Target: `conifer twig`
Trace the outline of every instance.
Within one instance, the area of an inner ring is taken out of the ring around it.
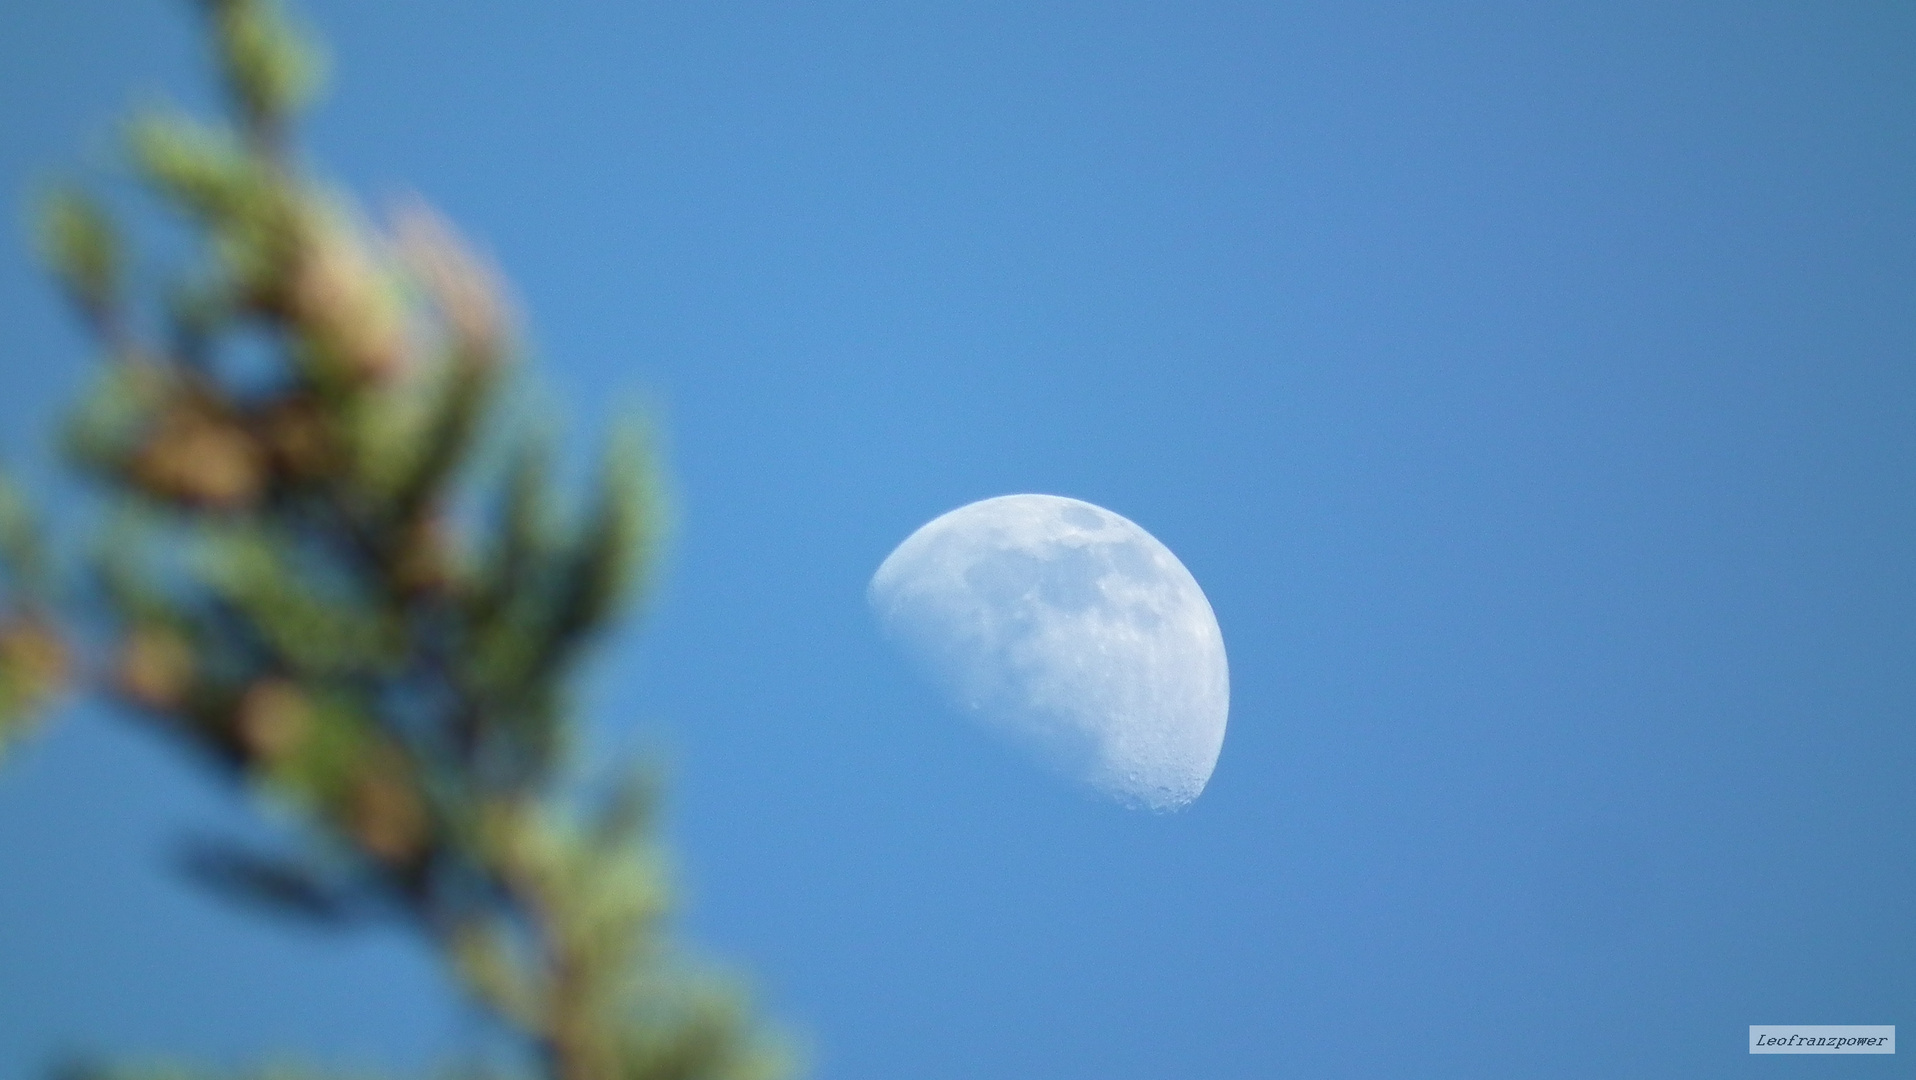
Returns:
[[[488,406],[515,363],[513,324],[495,272],[421,203],[377,229],[299,166],[294,121],[316,87],[317,55],[270,0],[203,0],[232,118],[216,125],[165,112],[144,115],[129,128],[129,151],[145,182],[203,237],[204,262],[165,296],[172,341],[143,336],[124,301],[119,238],[106,211],[78,191],[54,195],[43,213],[44,246],[57,277],[109,357],[71,422],[70,454],[117,512],[95,575],[110,612],[104,687],[117,702],[264,799],[292,808],[310,826],[304,847],[270,852],[203,844],[191,862],[203,882],[291,915],[327,919],[368,911],[405,923],[439,951],[472,999],[521,1040],[536,1074],[555,1080],[754,1080],[782,1075],[783,1061],[736,993],[685,965],[662,935],[667,893],[638,788],[597,806],[581,801],[563,755],[572,723],[565,694],[573,662],[630,598],[657,519],[643,455],[617,455],[576,523],[556,521],[544,497],[542,457],[530,448],[490,494],[500,511],[491,528],[454,526],[475,474],[475,448],[498,434]],[[20,580],[0,609],[0,739],[66,678],[65,652],[31,583],[39,573],[24,505],[0,482],[0,556]],[[233,376],[229,341],[262,335],[279,349],[270,378]]]

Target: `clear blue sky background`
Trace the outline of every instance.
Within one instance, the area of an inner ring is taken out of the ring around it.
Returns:
[[[769,1006],[809,1039],[821,1079],[1892,1076],[1898,1059],[1750,1058],[1751,1023],[1916,1023],[1916,10],[1887,2],[1324,3],[1090,2],[628,4],[314,1],[300,8],[331,39],[336,83],[311,132],[316,158],[368,195],[424,192],[492,250],[518,285],[551,396],[584,447],[623,402],[651,402],[668,430],[683,528],[646,622],[601,655],[589,693],[600,748],[666,756],[689,937],[753,975]],[[0,1077],[25,1077],[63,1047],[226,1059],[307,1047],[334,1063],[406,1068],[460,1047],[476,1030],[403,937],[300,932],[223,907],[177,881],[167,855],[180,835],[245,826],[245,814],[160,743],[91,709],[0,769]],[[1026,490],[1082,497],[1133,518],[1176,551],[1209,593],[1231,653],[1232,724],[1209,792],[1178,816],[1131,814],[1072,790],[962,726],[882,643],[862,604],[870,571],[916,525],[968,500]],[[19,209],[33,180],[71,162],[98,169],[120,107],[142,94],[206,100],[185,3],[13,0],[0,15],[0,198]],[[82,347],[13,229],[0,246],[0,452],[46,475],[37,440],[86,367]]]

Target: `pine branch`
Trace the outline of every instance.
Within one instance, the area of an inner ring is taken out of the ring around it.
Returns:
[[[501,512],[489,525],[458,529],[454,512],[476,477],[475,447],[498,439],[490,402],[516,346],[499,276],[442,220],[417,203],[380,229],[299,167],[292,146],[298,110],[316,86],[317,55],[270,0],[209,0],[204,5],[232,115],[222,124],[151,112],[129,127],[129,153],[150,188],[202,236],[203,262],[162,298],[172,332],[155,341],[128,318],[118,235],[107,213],[80,192],[62,192],[46,204],[42,245],[75,306],[112,360],[75,413],[67,445],[115,511],[95,577],[112,613],[105,686],[121,704],[262,798],[294,810],[310,827],[306,847],[282,853],[201,844],[187,858],[196,877],[226,893],[313,918],[377,911],[416,930],[503,1029],[517,1034],[549,1080],[758,1080],[783,1074],[784,1064],[735,991],[683,963],[664,935],[669,890],[650,836],[650,792],[629,785],[596,812],[582,811],[563,753],[575,722],[564,706],[571,664],[598,638],[640,582],[660,519],[644,445],[628,440],[612,453],[584,520],[562,527],[548,504],[543,452],[528,448],[506,472],[481,483]],[[0,609],[0,729],[61,681],[65,656],[34,605]],[[282,346],[273,378],[239,384],[222,373],[223,348],[242,332]],[[40,573],[23,510],[0,486],[0,553],[24,582]]]

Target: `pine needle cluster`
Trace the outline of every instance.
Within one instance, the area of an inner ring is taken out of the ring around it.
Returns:
[[[0,480],[0,742],[21,734],[63,688],[101,693],[300,824],[304,841],[284,851],[221,844],[196,850],[191,865],[205,883],[304,919],[397,919],[427,940],[476,1003],[525,1049],[487,1067],[555,1080],[760,1080],[785,1068],[734,989],[685,965],[664,937],[668,894],[653,837],[652,790],[636,779],[604,799],[583,799],[566,755],[573,720],[566,693],[578,659],[641,584],[660,518],[642,445],[615,445],[577,513],[554,507],[552,466],[539,442],[524,438],[488,473],[480,447],[504,443],[495,401],[520,349],[497,273],[423,204],[403,206],[378,226],[302,167],[293,124],[319,84],[317,55],[271,0],[203,0],[231,116],[215,124],[165,110],[142,113],[128,126],[128,155],[141,180],[198,237],[199,260],[138,303],[113,216],[78,188],[51,195],[40,218],[44,253],[104,357],[69,426],[67,454],[108,503],[86,599],[106,613],[62,630],[59,595],[34,518],[16,488]]]

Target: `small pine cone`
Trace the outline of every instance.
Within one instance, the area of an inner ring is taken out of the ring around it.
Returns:
[[[0,666],[14,678],[27,699],[36,701],[55,694],[66,682],[69,670],[69,656],[64,643],[55,631],[43,621],[30,615],[0,623]]]
[[[294,682],[285,678],[268,677],[254,681],[241,697],[235,719],[236,735],[241,745],[253,759],[269,764],[284,760],[296,752],[306,739],[312,724],[312,707],[307,697]]]
[[[132,462],[132,475],[137,482],[155,494],[210,508],[234,508],[251,503],[258,497],[266,481],[264,456],[255,440],[235,423],[208,415],[202,409],[184,404],[170,408]]]
[[[393,763],[376,758],[364,768],[352,787],[348,812],[348,827],[359,844],[376,857],[390,864],[402,865],[411,861],[424,848],[428,835],[428,820],[419,796],[407,781],[404,770]]]
[[[476,254],[445,219],[417,199],[402,206],[394,216],[394,230],[402,259],[433,299],[460,350],[469,359],[485,363],[495,362],[505,354],[511,321],[499,275],[483,258]]]
[[[122,647],[116,669],[115,683],[120,693],[137,704],[156,711],[170,711],[183,703],[195,677],[196,662],[191,646],[179,633],[166,628],[149,626],[136,629],[128,637]]]
[[[391,379],[403,369],[408,351],[403,314],[382,276],[380,267],[357,236],[345,226],[319,222],[308,229],[308,240],[291,289],[291,314],[323,352],[351,378],[375,382]]]

